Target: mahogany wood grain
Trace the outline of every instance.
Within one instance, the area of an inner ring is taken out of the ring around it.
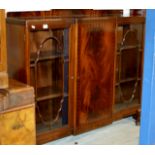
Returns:
[[[144,24],[145,24],[145,17],[142,17],[136,16],[134,17],[118,17],[117,19],[117,23],[118,25],[129,24],[136,23],[136,24],[140,23],[141,25],[141,23]]]
[[[39,17],[37,16],[42,17],[68,17],[85,16],[91,17],[104,16],[112,16],[110,15],[121,16],[123,14],[123,10],[101,10],[85,9],[51,9],[53,10],[43,11],[33,11],[17,12],[9,12],[7,13],[7,17]]]
[[[112,112],[113,96],[114,96],[113,92],[114,88],[114,69],[115,47],[115,34],[116,22],[115,18],[109,18],[101,19],[84,19],[78,21],[78,46],[77,78],[77,105],[76,103],[77,113],[76,118],[77,128],[80,128],[86,126],[94,120],[98,121],[99,119],[103,124],[102,120],[110,120]]]

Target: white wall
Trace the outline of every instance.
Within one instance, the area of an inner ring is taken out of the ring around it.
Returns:
[[[7,13],[7,11],[30,11],[45,10],[49,10],[53,7],[51,6],[55,6],[57,5],[53,5],[49,4],[49,0],[2,0],[4,1],[3,3],[1,1],[0,3],[0,9],[1,8],[5,9]],[[2,5],[1,5],[2,4],[1,3],[3,4]],[[1,7],[2,6],[4,6],[2,7]]]
[[[0,0],[0,8],[2,9],[6,9],[6,11],[30,11],[41,10],[60,9],[91,9],[89,8],[96,9],[124,9],[122,8],[128,9],[135,8],[140,9],[144,9],[149,7],[147,6],[153,7],[152,3],[148,2],[150,1],[142,0],[139,4],[139,0],[129,0],[130,2],[131,3],[127,3],[126,0],[125,1],[119,0],[89,0],[89,3],[88,0]]]
[[[43,10],[58,9],[81,8],[95,8],[95,4],[91,4],[91,0],[89,0],[89,3],[83,0],[73,1],[75,0],[0,0],[0,8],[2,8],[6,10],[7,11],[31,11]],[[101,1],[100,0],[96,0],[96,5],[101,3],[97,3],[97,1]],[[101,6],[100,4],[101,8],[103,8],[102,5]]]

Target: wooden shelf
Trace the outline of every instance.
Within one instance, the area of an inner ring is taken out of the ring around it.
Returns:
[[[120,55],[120,49],[117,49],[117,55]],[[143,52],[143,49],[138,49],[138,50],[140,53]],[[125,49],[125,47],[123,50],[129,50],[127,48]],[[129,49],[131,49],[130,47]]]
[[[121,81],[116,83],[115,86],[117,86],[121,83],[132,82],[132,81],[136,81],[137,79],[136,77],[132,77],[134,78],[129,78],[122,80]],[[138,82],[139,81],[142,79],[140,78],[138,78]]]
[[[62,58],[64,55],[62,53],[49,51],[43,51],[45,52],[41,52],[40,55],[39,61],[45,61],[54,59],[58,58]],[[37,56],[37,53],[31,53],[30,63],[34,63],[35,60]]]
[[[48,131],[54,130],[60,128],[64,127],[63,126],[61,117],[57,122],[52,125],[49,125],[49,126],[42,123],[37,123],[36,126],[37,130],[37,134],[45,132],[50,132]],[[49,121],[48,123],[50,123]]]
[[[62,96],[67,97],[68,97],[68,93],[64,92],[66,93],[63,94],[61,89],[49,87],[41,87],[43,88],[38,88],[38,96],[36,100],[38,101],[36,102],[39,102],[52,99],[57,98]]]
[[[140,45],[130,45],[126,46],[120,47],[121,50],[126,50],[133,49],[141,47]]]
[[[68,56],[67,58],[65,55],[59,53],[55,53],[51,54],[51,52],[45,51],[46,52],[41,52],[41,54],[39,60],[40,61],[48,61],[60,58],[64,58],[63,62],[64,60],[64,63],[69,62]],[[30,63],[30,68],[34,68],[35,66],[35,64],[34,63],[37,56],[36,57],[36,52],[35,54],[31,54]]]
[[[129,103],[115,103],[114,112],[119,112],[119,111],[131,108],[141,105],[140,104],[138,100],[139,99],[134,99],[133,102]]]
[[[127,45],[121,46],[120,44],[116,46],[118,47],[117,50],[121,50],[119,49],[124,50],[125,50],[137,48],[140,48],[142,46],[140,44],[132,45]]]

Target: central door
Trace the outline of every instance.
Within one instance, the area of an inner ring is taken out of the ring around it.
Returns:
[[[75,127],[74,133],[78,133],[96,128],[105,124],[111,123],[112,119],[112,108],[114,97],[114,78],[115,44],[115,38],[116,22],[115,18],[85,18],[77,21],[76,25],[77,43],[77,58],[76,67],[77,67],[75,75],[76,83],[76,105],[75,114],[76,116],[74,120],[74,129]]]

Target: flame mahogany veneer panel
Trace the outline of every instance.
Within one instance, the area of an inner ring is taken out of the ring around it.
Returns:
[[[78,28],[78,70],[77,96],[77,125],[86,124],[93,120],[97,120],[109,117],[111,117],[113,100],[114,80],[114,67],[115,45],[115,32],[116,24],[115,19],[111,19],[89,20],[83,20],[79,21]]]

